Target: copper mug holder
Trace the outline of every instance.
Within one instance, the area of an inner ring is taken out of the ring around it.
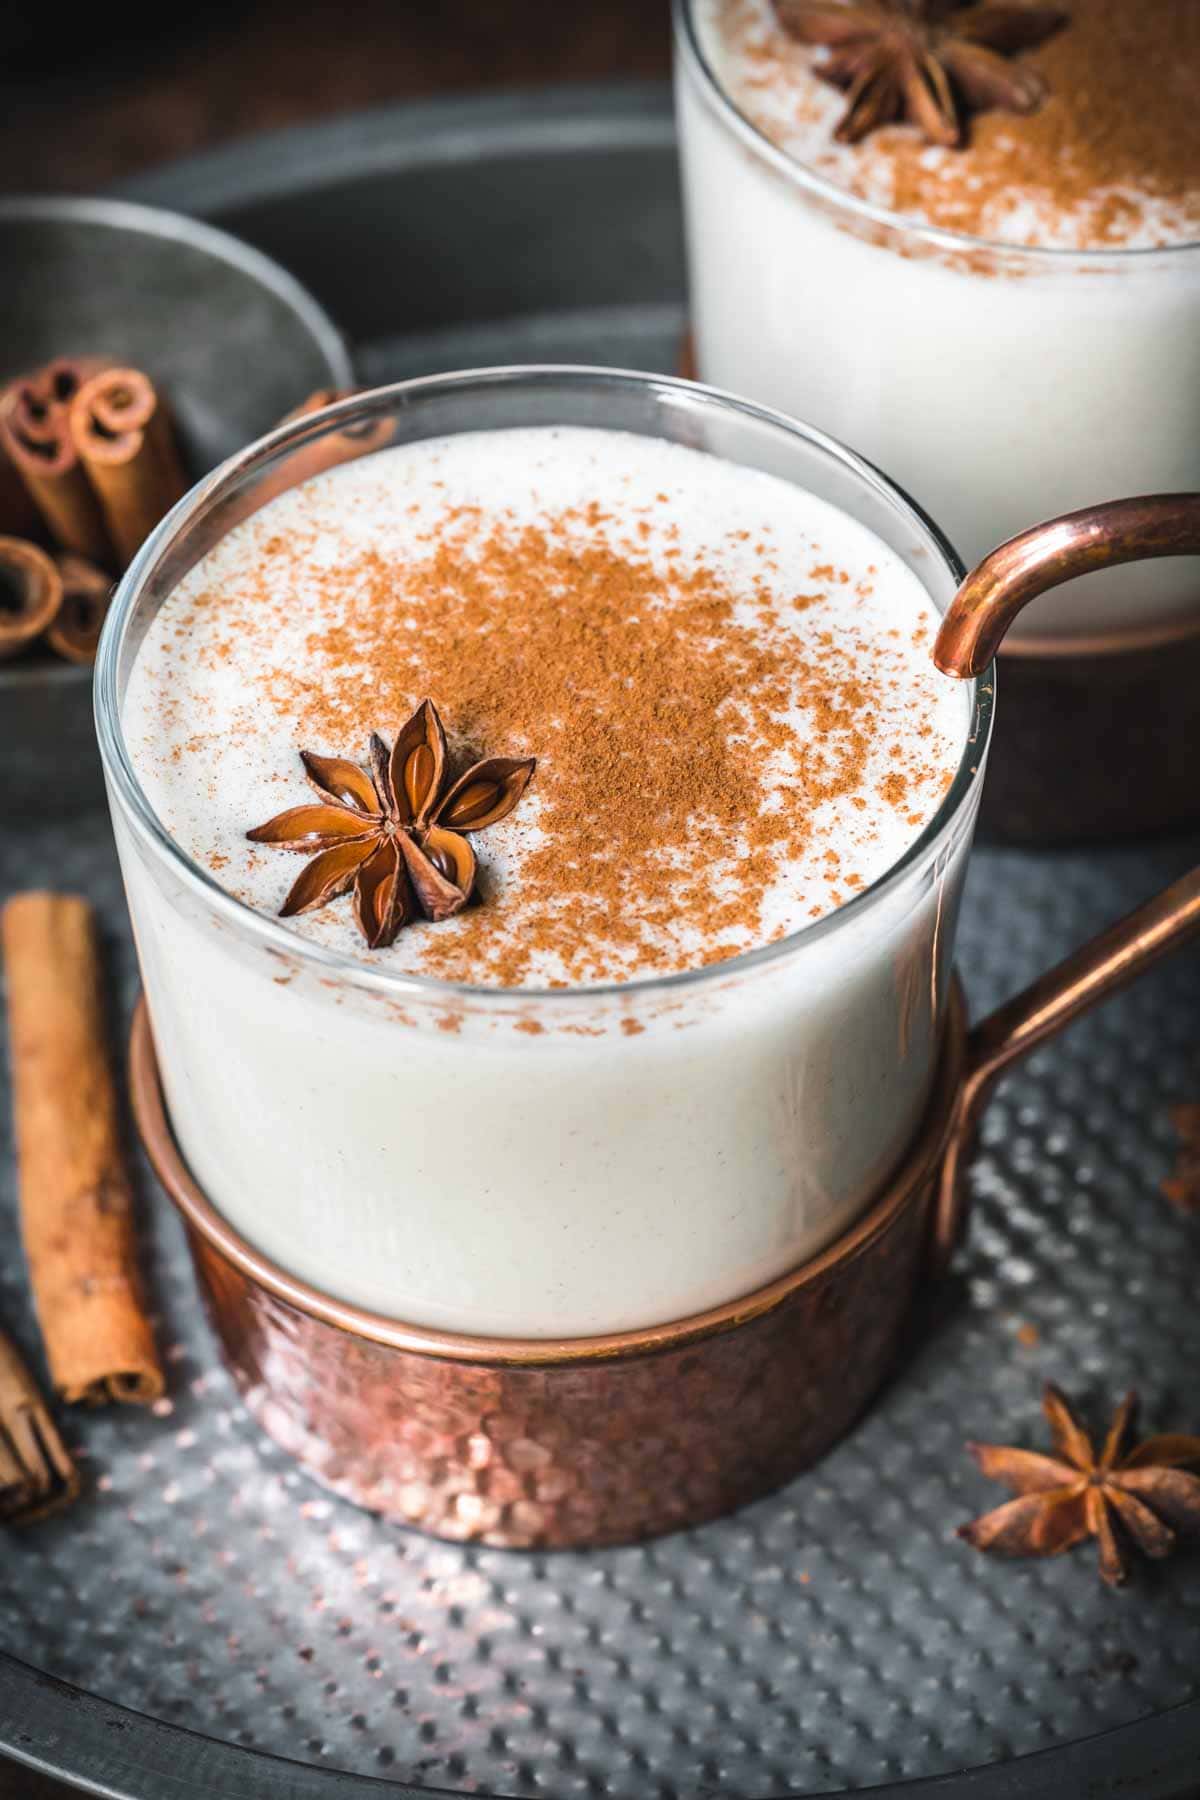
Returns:
[[[1200,869],[1158,895],[970,1030],[960,989],[951,996],[940,1062],[925,1120],[901,1167],[865,1215],[825,1252],[757,1291],[685,1320],[602,1337],[561,1341],[489,1339],[412,1327],[336,1300],[289,1275],[240,1237],[200,1191],[182,1159],[166,1115],[146,1007],[138,1007],[131,1040],[131,1090],[137,1125],[155,1170],[184,1219],[208,1312],[245,1405],[262,1429],[330,1490],[390,1519],[448,1538],[506,1547],[590,1547],[635,1541],[707,1521],[773,1489],[816,1462],[852,1425],[895,1364],[921,1278],[944,1269],[964,1223],[967,1199],[964,1169],[992,1085],[1014,1062],[1200,930]],[[962,585],[943,622],[934,655],[944,671],[964,677],[984,672],[1015,613],[1043,590],[1099,564],[1200,550],[1200,495],[1115,503],[1036,528],[986,558]]]

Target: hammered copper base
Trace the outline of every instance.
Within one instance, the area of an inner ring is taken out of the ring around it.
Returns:
[[[157,1175],[184,1216],[209,1315],[244,1402],[261,1427],[325,1486],[372,1511],[443,1537],[509,1547],[584,1547],[633,1542],[711,1519],[766,1493],[814,1463],[853,1423],[890,1370],[926,1255],[938,1177],[963,1077],[966,1033],[962,998],[956,991],[935,1093],[918,1141],[882,1199],[830,1249],[787,1277],[724,1307],[675,1324],[609,1337],[558,1342],[478,1339],[416,1330],[339,1304],[296,1283],[237,1238],[196,1187],[180,1156],[166,1119],[145,1005],[137,1011],[131,1045],[131,1085],[138,1126]]]

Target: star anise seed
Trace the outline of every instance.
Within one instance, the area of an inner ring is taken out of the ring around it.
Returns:
[[[1118,1408],[1099,1454],[1063,1393],[1051,1384],[1044,1390],[1043,1409],[1050,1426],[1056,1455],[1044,1455],[1012,1447],[983,1444],[967,1445],[985,1475],[1006,1484],[1018,1497],[958,1530],[960,1536],[979,1549],[1017,1556],[1054,1556],[1092,1536],[1098,1540],[1100,1574],[1109,1585],[1120,1585],[1127,1577],[1127,1549],[1131,1544],[1153,1559],[1170,1555],[1179,1534],[1200,1534],[1200,1477],[1184,1471],[1183,1465],[1200,1463],[1200,1436],[1158,1435],[1133,1446],[1137,1405],[1136,1394],[1129,1392]]]
[[[1065,23],[1068,15],[1056,7],[1021,4],[1019,0],[774,0],[783,29],[802,42],[824,47],[826,54],[814,63],[815,74],[848,92],[847,107],[834,132],[839,141],[856,144],[884,125],[905,121],[915,124],[930,142],[950,148],[963,144],[965,112],[999,109],[1020,113],[1034,112],[1046,97],[1045,83],[1035,71],[1004,60],[1045,41]]]
[[[401,928],[420,914],[433,921],[449,918],[466,906],[476,879],[476,858],[465,834],[477,832],[507,816],[518,803],[535,771],[535,759],[490,758],[473,765],[443,793],[446,761],[445,733],[435,705],[427,698],[398,733],[390,751],[378,733],[368,743],[369,771],[348,760],[301,752],[304,769],[322,801],[288,809],[247,834],[248,840],[313,855],[283,901],[279,916],[288,917],[326,905],[353,889],[355,918],[370,949],[388,947]]]

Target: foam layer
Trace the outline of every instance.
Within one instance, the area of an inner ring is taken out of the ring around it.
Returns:
[[[248,844],[246,829],[308,798],[299,750],[362,759],[370,730],[390,737],[426,693],[442,709],[458,764],[476,755],[537,755],[538,776],[513,816],[478,837],[481,903],[450,922],[409,926],[386,952],[364,948],[347,899],[289,922],[298,935],[395,969],[502,986],[584,983],[698,967],[800,929],[864,890],[904,854],[939,807],[961,756],[967,720],[964,690],[936,673],[928,657],[937,618],[919,582],[874,535],[826,504],[777,479],[658,440],[575,428],[476,433],[388,451],[315,477],[239,526],[182,581],[143,641],[127,692],[123,722],[134,765],[156,812],[182,849],[248,906],[273,915],[302,864],[297,856]]]

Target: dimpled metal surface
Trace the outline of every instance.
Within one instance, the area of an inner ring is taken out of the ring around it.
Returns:
[[[721,1514],[773,1488],[818,1458],[850,1425],[881,1380],[909,1303],[924,1235],[925,1211],[919,1196],[871,1253],[836,1266],[768,1315],[697,1344],[629,1361],[530,1369],[458,1364],[407,1353],[343,1333],[257,1289],[202,1242],[197,1245],[213,1320],[247,1405],[267,1432],[332,1490],[376,1511],[444,1537],[506,1547],[607,1545],[654,1535]]]
[[[457,1788],[535,1795],[734,1795],[829,1789],[975,1764],[1075,1738],[1192,1696],[1200,1685],[1200,1558],[1138,1568],[1135,1586],[1117,1596],[1100,1587],[1087,1548],[1050,1563],[995,1563],[954,1541],[954,1526],[999,1500],[961,1451],[967,1435],[1040,1444],[1039,1387],[1048,1375],[1068,1383],[1101,1419],[1110,1398],[1132,1381],[1142,1390],[1150,1428],[1197,1427],[1199,1223],[1178,1217],[1156,1191],[1173,1155],[1169,1105],[1200,1093],[1200,957],[1186,952],[1035,1056],[993,1099],[972,1179],[976,1214],[953,1276],[926,1311],[912,1352],[858,1429],[807,1476],[726,1520],[632,1550],[526,1554],[440,1543],[379,1522],[321,1491],[263,1436],[239,1403],[202,1316],[180,1223],[140,1164],[152,1282],[170,1378],[169,1399],[148,1415],[128,1408],[68,1418],[90,1491],[71,1516],[0,1541],[0,1646],[57,1675],[169,1722],[327,1766]],[[1200,856],[1200,843],[1098,855],[980,852],[970,875],[959,957],[976,1015]],[[104,913],[124,1032],[137,983],[105,821],[96,818],[67,833],[51,825],[0,839],[0,892],[41,882],[88,891]],[[0,1313],[33,1360],[38,1352],[19,1257],[10,1249],[0,1275]],[[6,1135],[1,1179],[5,1242],[14,1245],[11,1143]]]

